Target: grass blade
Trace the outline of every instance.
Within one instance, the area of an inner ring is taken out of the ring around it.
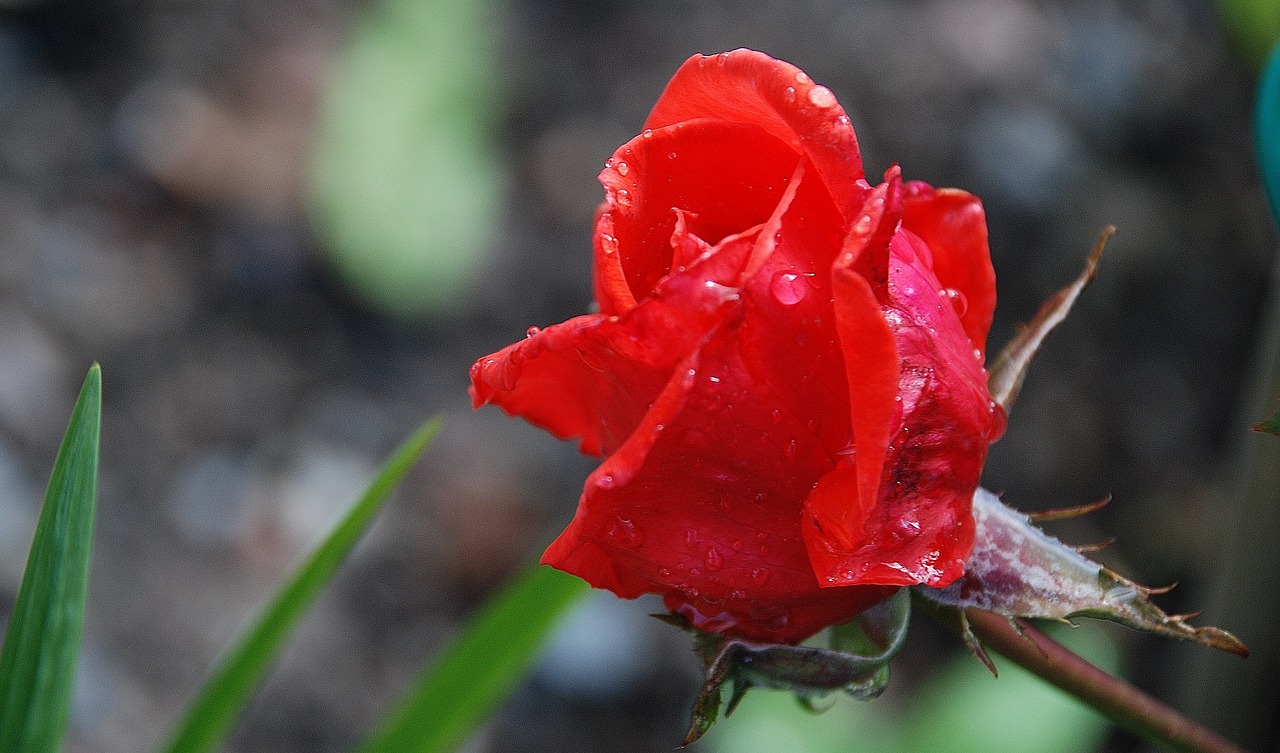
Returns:
[[[381,727],[360,749],[360,753],[443,753],[456,749],[524,676],[548,632],[556,625],[561,614],[589,588],[582,580],[542,565],[526,570],[487,605],[422,676],[415,688]]]
[[[223,741],[297,622],[355,545],[384,503],[437,433],[442,422],[433,418],[406,441],[383,467],[363,495],[335,528],[291,577],[217,665],[162,751],[170,753],[199,753],[212,750]]]
[[[94,363],[86,376],[56,459],[0,657],[0,753],[51,753],[59,748],[67,720],[84,619],[94,524],[101,414],[101,369]]]

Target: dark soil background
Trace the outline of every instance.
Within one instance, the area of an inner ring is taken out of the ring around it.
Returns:
[[[554,440],[492,410],[470,412],[465,372],[475,358],[589,306],[590,223],[603,159],[636,132],[667,78],[689,54],[750,46],[793,62],[834,91],[853,119],[872,177],[897,161],[909,178],[967,188],[985,199],[1001,296],[993,348],[1078,270],[1103,225],[1118,225],[1099,279],[1035,367],[1004,439],[992,450],[985,484],[1023,510],[1069,506],[1115,495],[1110,508],[1057,532],[1081,544],[1117,537],[1103,559],[1144,584],[1182,584],[1160,603],[1171,611],[1196,611],[1211,602],[1219,551],[1228,548],[1238,442],[1258,416],[1240,411],[1277,239],[1256,179],[1249,130],[1254,69],[1227,41],[1210,4],[1188,0],[1033,2],[1029,0],[616,2],[513,0],[500,7],[501,146],[509,186],[496,244],[468,301],[425,322],[391,321],[354,297],[324,263],[301,198],[307,151],[327,71],[364,3],[336,1],[33,0],[0,4],[0,615],[12,605],[45,478],[79,382],[92,360],[104,365],[105,406],[98,530],[81,676],[67,751],[136,752],[156,745],[214,658],[289,568],[347,506],[394,445],[431,414],[449,421],[437,444],[309,618],[235,734],[232,751],[343,751],[359,740],[450,633],[510,572],[537,555],[572,512],[588,463]],[[697,674],[685,637],[642,616],[654,604],[624,605],[593,599],[536,674],[467,749],[475,751],[670,751],[682,733]],[[1187,670],[1206,648],[1126,634],[1127,663],[1137,684],[1178,705],[1220,720]],[[1254,687],[1235,700],[1236,733],[1269,750],[1276,704]],[[919,621],[896,682],[905,686],[959,643]],[[1117,732],[1108,750],[1138,750],[1138,741]],[[1212,611],[1202,621],[1234,627]]]

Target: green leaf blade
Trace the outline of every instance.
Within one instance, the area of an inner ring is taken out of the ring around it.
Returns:
[[[0,656],[0,753],[53,753],[60,745],[67,721],[84,621],[95,512],[101,417],[101,368],[95,363],[87,374],[70,419],[52,471],[23,578]]]
[[[443,753],[456,749],[514,687],[528,669],[545,637],[568,607],[589,589],[580,579],[545,566],[535,566],[522,573],[487,605],[438,657],[394,713],[359,749],[360,753]]]
[[[402,444],[382,468],[360,499],[298,569],[219,662],[162,750],[168,753],[200,753],[212,750],[222,742],[265,675],[289,634],[359,540],[383,505],[439,431],[442,421],[433,418]]]

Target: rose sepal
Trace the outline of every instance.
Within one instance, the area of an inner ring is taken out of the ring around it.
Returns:
[[[1192,615],[1168,615],[1148,598],[1168,590],[1145,587],[1123,577],[1084,556],[1080,551],[1050,536],[1036,526],[1030,517],[1004,504],[996,495],[980,487],[975,493],[973,507],[977,530],[976,541],[963,575],[946,588],[914,587],[918,597],[934,605],[957,610],[967,646],[990,667],[994,667],[965,622],[964,613],[967,609],[982,609],[1012,620],[1020,618],[1047,619],[1069,622],[1072,617],[1084,616],[1109,620],[1140,630],[1196,642],[1245,657],[1248,653],[1247,647],[1229,632],[1213,627],[1195,627],[1186,622]]]
[[[864,611],[845,624],[834,626],[827,631],[828,646],[767,644],[750,642],[694,630],[679,615],[655,615],[664,621],[692,630],[696,650],[705,665],[705,680],[693,705],[691,724],[681,745],[689,745],[706,733],[720,717],[725,685],[729,686],[729,700],[723,704],[723,717],[730,716],[747,691],[754,687],[792,691],[801,703],[812,709],[813,702],[836,692],[843,692],[859,700],[870,700],[880,695],[888,684],[888,664],[901,649],[906,636],[910,612],[910,599],[907,589],[900,589],[890,598]]]

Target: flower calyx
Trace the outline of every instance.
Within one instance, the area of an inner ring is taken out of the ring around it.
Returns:
[[[694,630],[679,615],[654,615],[660,619],[693,631],[695,648],[705,666],[705,680],[693,705],[691,724],[681,745],[691,744],[707,732],[720,717],[722,704],[724,718],[731,714],[749,689],[757,687],[792,691],[805,707],[816,711],[815,702],[835,692],[843,692],[859,700],[870,700],[880,695],[888,684],[888,664],[901,648],[906,635],[910,612],[910,599],[907,589],[900,589],[890,598],[864,611],[845,624],[834,626],[827,631],[827,646],[762,644]],[[726,684],[729,689],[727,702],[721,704]]]

